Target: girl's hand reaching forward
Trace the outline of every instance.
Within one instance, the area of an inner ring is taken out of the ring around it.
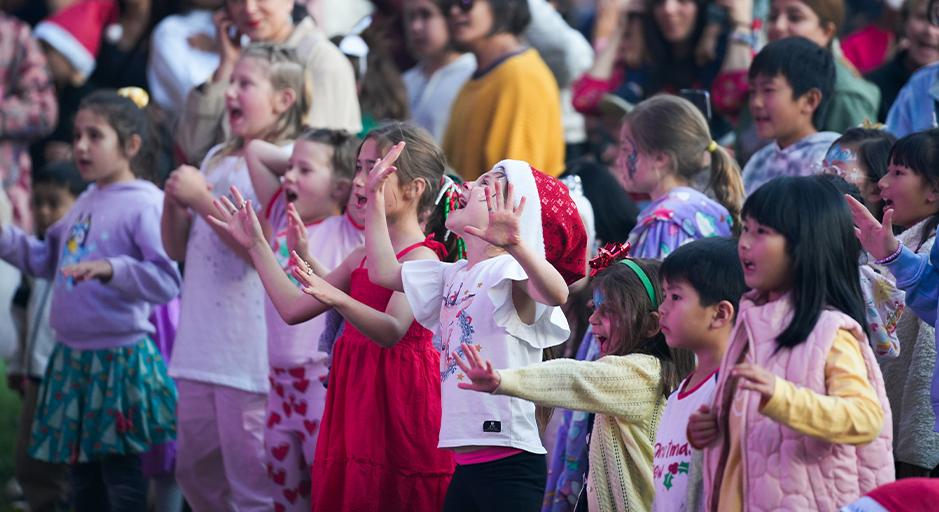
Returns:
[[[344,297],[348,297],[343,292],[316,274],[310,266],[303,260],[299,259],[292,271],[293,276],[300,282],[302,291],[311,296],[327,307],[336,307]]]
[[[525,206],[525,196],[521,199],[518,206],[514,207],[514,189],[512,183],[508,184],[504,194],[500,182],[496,181],[494,188],[487,186],[485,192],[489,211],[488,224],[485,230],[472,226],[465,227],[466,233],[477,237],[494,246],[502,248],[507,250],[521,244],[520,223],[521,216]]]
[[[866,207],[851,196],[845,195],[855,226],[855,233],[864,249],[876,259],[883,259],[894,253],[899,246],[899,242],[893,234],[892,225],[893,210],[889,209],[884,212],[882,224],[875,218]]]
[[[466,359],[464,360],[460,355],[455,352],[451,354],[456,363],[466,376],[470,379],[470,383],[461,382],[457,386],[462,389],[491,393],[497,389],[502,381],[498,371],[494,370],[491,364],[488,360],[484,361],[479,354],[478,350],[475,346],[463,343],[462,346]]]
[[[242,246],[247,250],[258,244],[265,244],[266,242],[260,222],[253,208],[251,201],[246,201],[238,189],[233,185],[230,189],[234,202],[226,196],[221,196],[213,201],[218,215],[208,216],[209,220],[216,225],[225,230]]]
[[[308,235],[306,226],[302,220],[294,204],[290,202],[287,207],[287,215],[288,225],[286,233],[286,241],[288,249],[292,254],[295,253],[302,259],[306,260],[309,258]]]

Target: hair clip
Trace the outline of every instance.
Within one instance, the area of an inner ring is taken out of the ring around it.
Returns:
[[[865,129],[880,130],[885,130],[887,126],[881,123],[873,121],[866,117],[861,126],[861,127]]]
[[[624,243],[608,243],[598,250],[597,256],[593,258],[589,261],[589,266],[591,270],[589,277],[593,277],[601,271],[613,264],[628,257],[631,245],[628,241]]]
[[[123,87],[116,91],[118,95],[126,98],[132,101],[138,108],[142,109],[146,108],[149,103],[149,94],[144,89],[137,87]]]
[[[449,189],[455,185],[453,179],[446,175],[442,175],[442,180],[441,187],[434,201],[434,205],[438,205],[443,197],[445,196]]]

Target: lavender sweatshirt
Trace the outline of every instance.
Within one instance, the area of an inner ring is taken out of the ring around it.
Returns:
[[[44,241],[31,237],[12,225],[4,226],[0,235],[0,258],[34,276],[54,280],[50,322],[59,341],[72,348],[91,350],[131,345],[155,330],[148,319],[152,304],[166,303],[179,294],[180,278],[176,265],[167,256],[162,245],[160,233],[163,193],[150,182],[136,180],[113,184],[101,189],[92,185],[78,199],[70,211],[58,222],[48,229]],[[106,283],[97,280],[75,283],[58,272],[62,267],[80,262],[106,259],[113,267],[113,277]]]

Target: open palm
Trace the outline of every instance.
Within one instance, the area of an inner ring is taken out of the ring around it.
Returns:
[[[490,361],[482,359],[476,346],[463,343],[462,347],[465,359],[458,354],[453,352],[452,356],[456,363],[464,374],[470,379],[469,383],[462,382],[458,383],[458,387],[462,389],[491,393],[497,389],[502,381],[498,371],[493,369]]]
[[[899,243],[893,234],[892,224],[893,210],[889,209],[884,212],[882,224],[873,216],[866,207],[851,196],[845,195],[855,226],[855,233],[865,250],[877,259],[883,259],[895,252]]]
[[[514,205],[514,189],[511,183],[508,184],[504,195],[500,182],[495,182],[494,191],[487,185],[485,192],[489,211],[488,224],[485,230],[470,225],[465,228],[466,233],[477,237],[492,245],[502,248],[507,248],[521,244],[520,222],[525,203],[523,196],[516,208]]]
[[[209,220],[225,230],[242,246],[247,249],[258,243],[265,243],[265,239],[261,225],[250,200],[246,201],[238,189],[233,185],[230,190],[234,199],[234,203],[226,196],[215,199],[213,203],[218,214],[209,217]]]
[[[397,169],[394,164],[403,151],[406,143],[402,141],[394,145],[381,159],[377,161],[369,172],[366,182],[366,194],[370,199],[383,197],[385,185],[388,179]]]

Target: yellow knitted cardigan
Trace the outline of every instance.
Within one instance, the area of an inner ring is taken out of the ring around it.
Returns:
[[[635,354],[626,356],[606,356],[594,362],[558,359],[519,369],[500,370],[501,384],[496,393],[520,397],[545,406],[559,407],[596,413],[590,444],[587,495],[590,510],[603,512],[626,511],[645,511],[651,508],[654,493],[652,468],[654,436],[667,401],[660,388],[660,361],[653,356]]]

